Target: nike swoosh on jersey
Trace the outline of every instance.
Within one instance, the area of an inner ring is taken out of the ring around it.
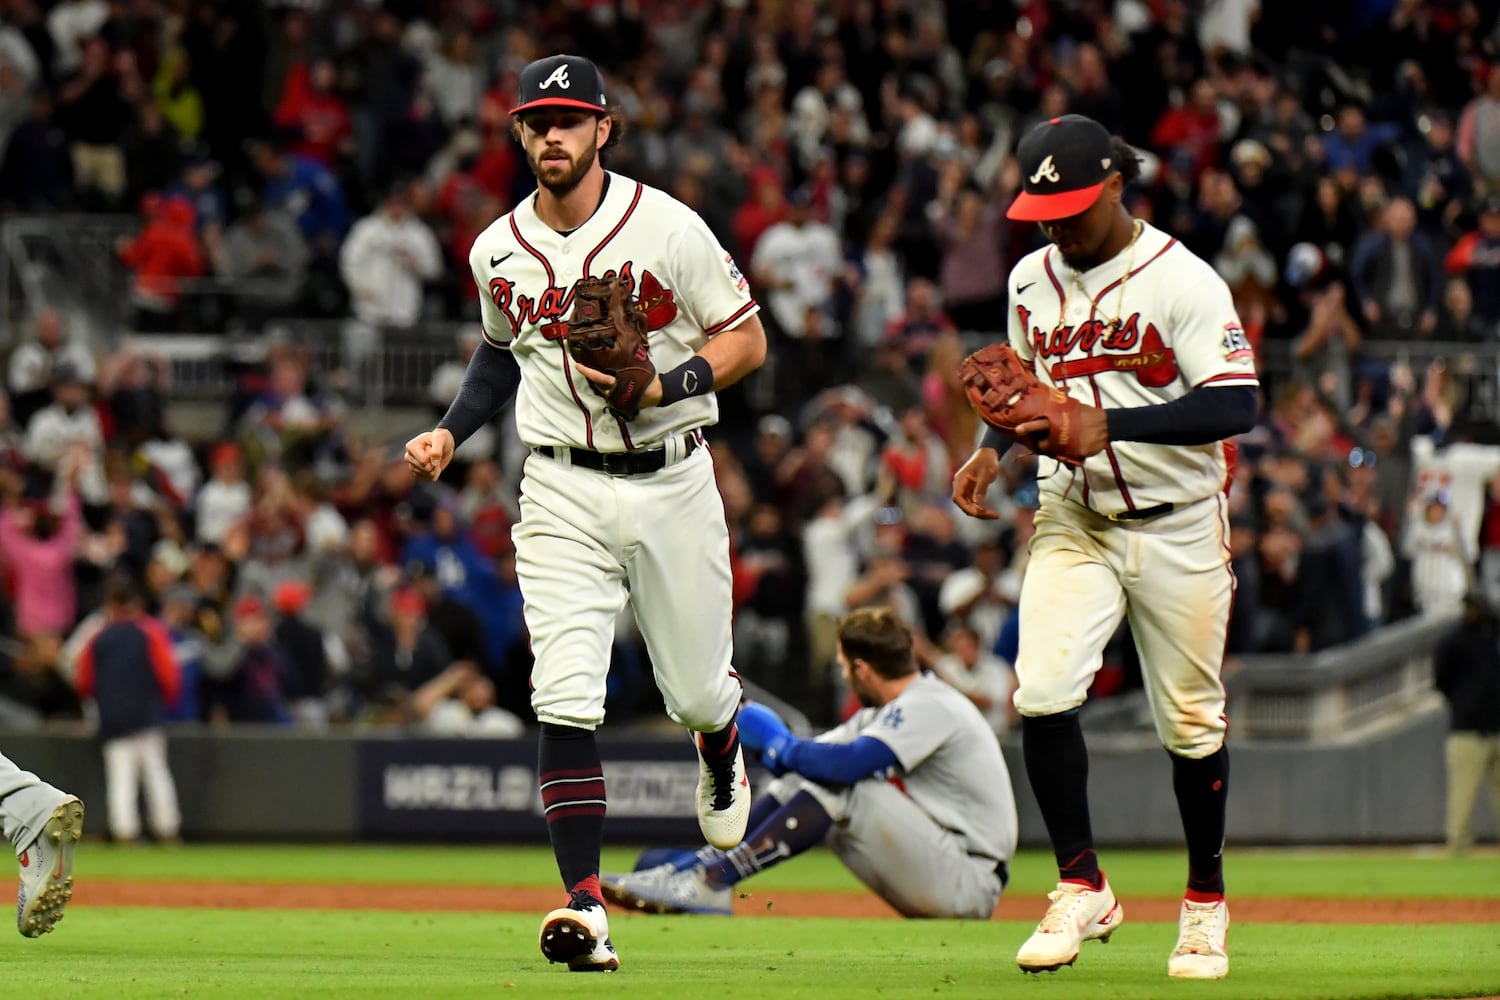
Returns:
[[[502,257],[497,258],[492,256],[490,259],[490,266],[493,268],[497,267],[515,253],[514,252],[508,253]]]
[[[1029,282],[1018,286],[1016,290],[1016,294],[1022,294],[1036,282]]]

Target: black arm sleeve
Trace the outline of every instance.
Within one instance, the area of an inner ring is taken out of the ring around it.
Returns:
[[[469,362],[457,395],[438,425],[452,434],[456,448],[492,419],[511,398],[520,382],[519,366],[511,353],[482,342],[474,352]]]
[[[1177,399],[1164,403],[1139,407],[1106,410],[1109,440],[1175,445],[1194,445],[1215,442],[1247,432],[1254,426],[1258,410],[1258,394],[1253,386],[1214,387],[1201,385]]]
[[[979,443],[979,447],[991,448],[1003,456],[1011,445],[1015,443],[1015,439],[999,429],[986,424]]]

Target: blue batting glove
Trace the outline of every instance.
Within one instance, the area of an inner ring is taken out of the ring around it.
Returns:
[[[790,769],[790,759],[792,748],[800,741],[789,732],[785,732],[773,738],[761,753],[762,764],[776,776],[780,777]]]
[[[790,735],[789,727],[774,711],[759,704],[751,703],[740,707],[736,721],[741,742],[746,748],[763,753],[778,736]]]

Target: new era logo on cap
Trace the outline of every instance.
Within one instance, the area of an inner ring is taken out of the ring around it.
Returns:
[[[580,56],[566,55],[555,55],[531,62],[521,72],[519,80],[519,100],[510,113],[514,115],[534,108],[549,107],[571,107],[603,113],[608,112],[603,78],[596,66],[589,60]]]
[[[1066,218],[1084,211],[1094,203],[1112,170],[1114,152],[1110,135],[1098,122],[1080,115],[1067,115],[1040,123],[1027,132],[1018,145],[1017,158],[1023,177],[1023,189],[1007,211],[1008,217],[1019,220],[1042,221]]]

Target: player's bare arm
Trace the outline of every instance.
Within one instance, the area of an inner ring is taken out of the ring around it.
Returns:
[[[669,402],[710,391],[695,382],[703,378],[702,369],[706,365],[712,390],[717,391],[731,386],[761,366],[766,358],[767,344],[764,328],[757,315],[751,315],[734,327],[712,337],[692,359],[670,371],[658,374],[646,389],[642,402],[643,408],[663,405],[664,381],[673,385],[665,392]],[[577,363],[576,370],[602,389],[614,386],[615,376]]]

